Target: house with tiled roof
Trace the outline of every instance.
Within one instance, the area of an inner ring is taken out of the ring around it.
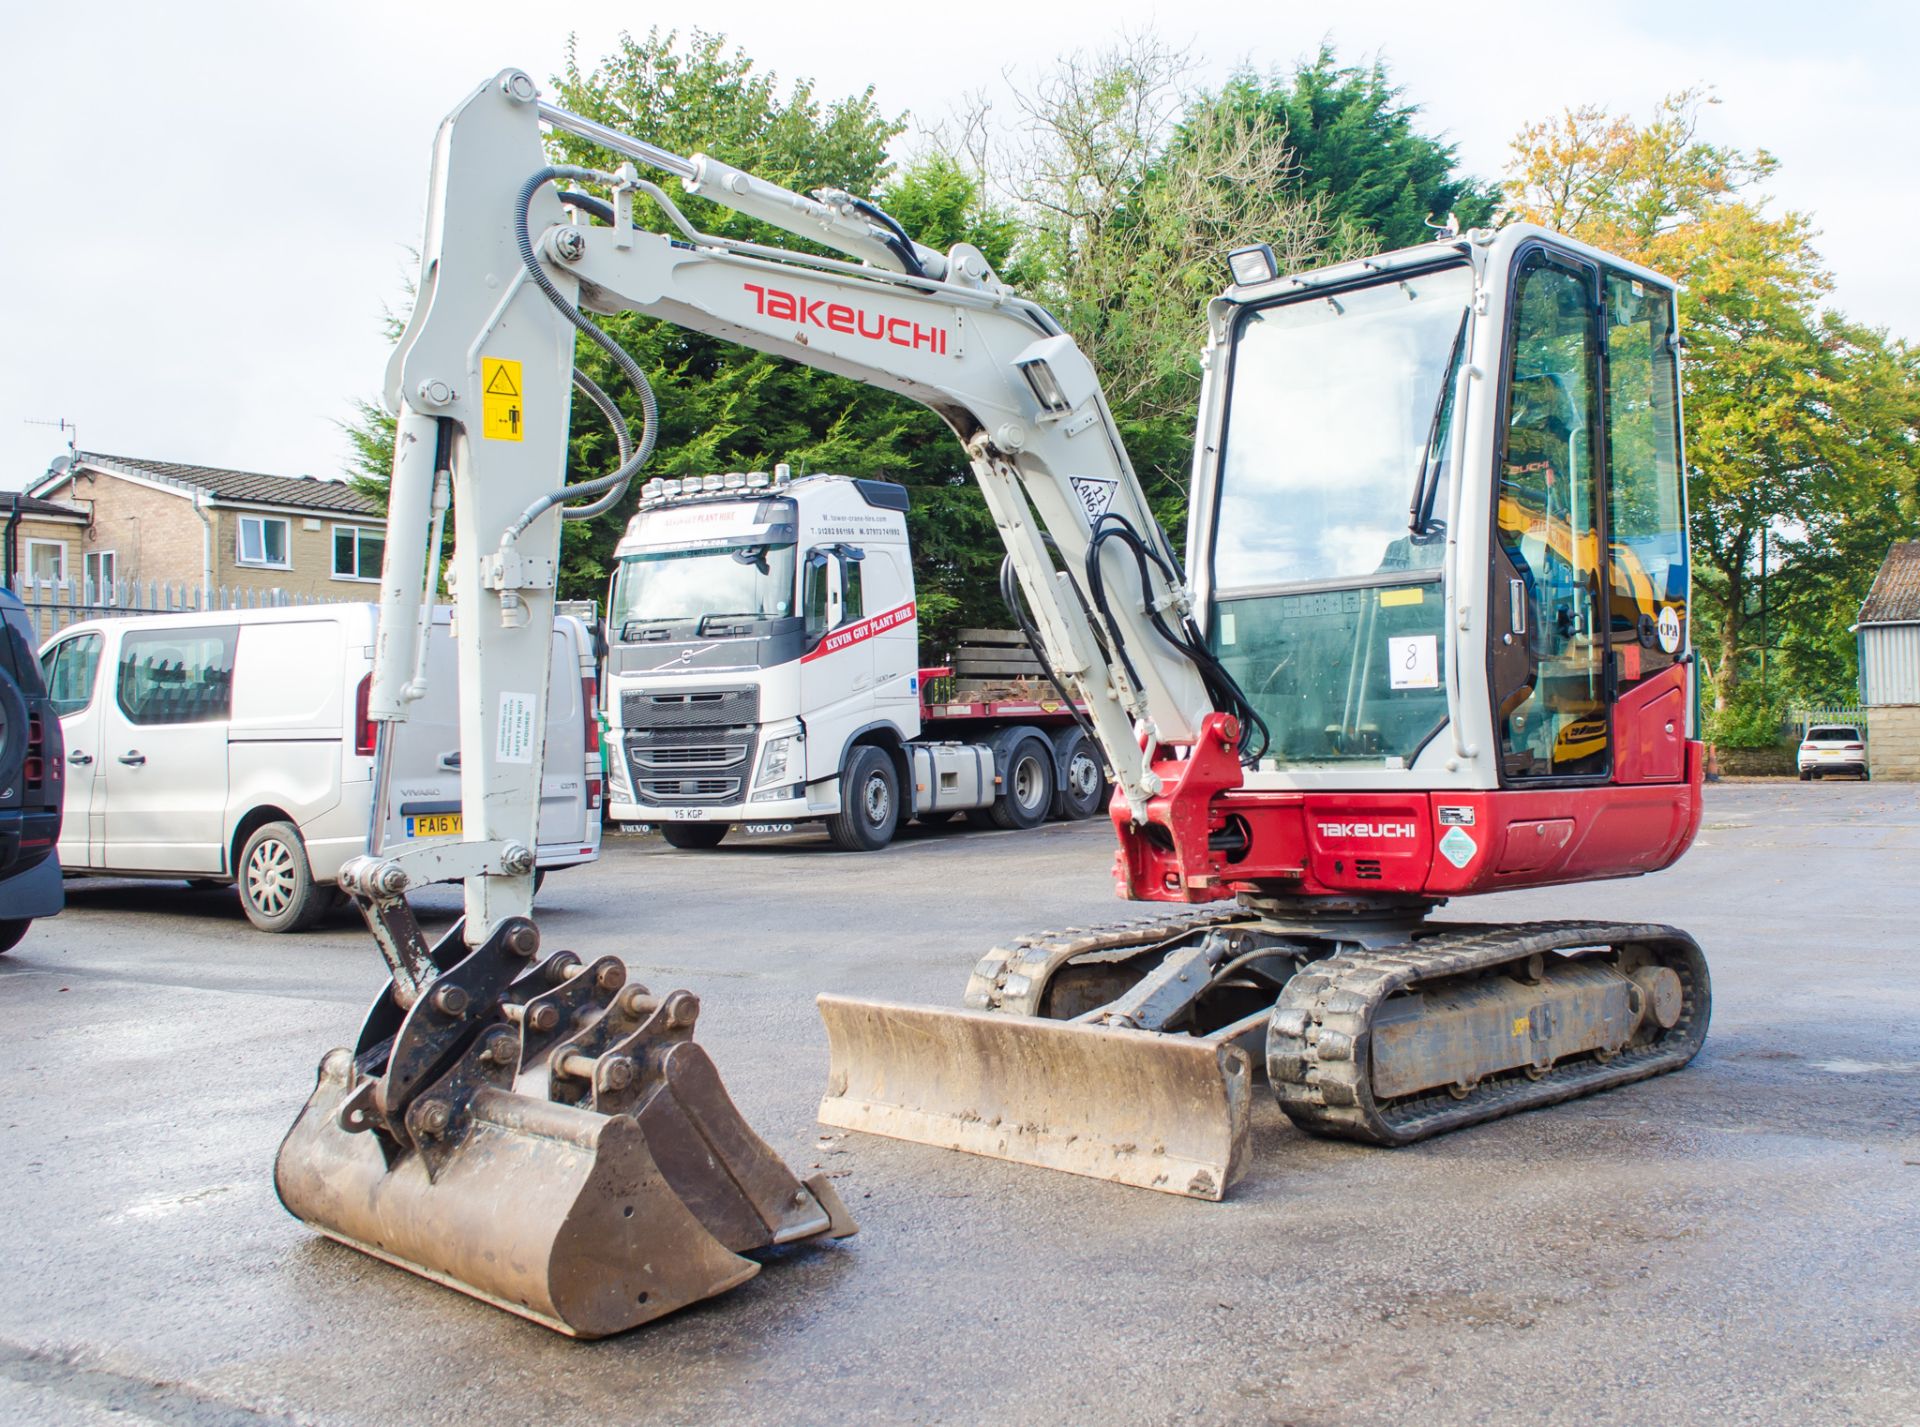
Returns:
[[[0,491],[0,570],[9,589],[23,576],[43,581],[65,579],[79,572],[84,556],[89,515],[85,510],[58,502],[37,498],[20,491]]]
[[[1861,702],[1867,708],[1870,727],[1868,750],[1870,775],[1877,777],[1920,778],[1920,540],[1892,544],[1863,605],[1854,629],[1859,643]]]
[[[329,599],[373,597],[369,587],[379,580],[385,523],[373,502],[343,482],[303,476],[286,476],[80,451],[56,461],[24,496],[84,514],[84,529],[76,551],[59,572],[23,564],[22,572],[72,580],[156,582],[239,591],[278,591],[290,596]]]

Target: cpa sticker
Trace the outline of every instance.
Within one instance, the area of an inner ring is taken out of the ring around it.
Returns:
[[[1464,869],[1477,853],[1477,843],[1462,827],[1454,826],[1438,842],[1439,851],[1458,869]]]
[[[1657,626],[1658,638],[1661,649],[1668,654],[1676,652],[1679,647],[1681,638],[1681,627],[1679,614],[1673,606],[1663,606],[1659,613]]]

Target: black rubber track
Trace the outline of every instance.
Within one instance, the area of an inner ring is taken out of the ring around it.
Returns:
[[[1704,1041],[1710,1015],[1710,985],[1705,959],[1692,936],[1665,925],[1588,922],[1541,922],[1470,927],[1375,950],[1344,953],[1312,963],[1287,983],[1268,1023],[1268,1079],[1281,1106],[1297,1126],[1316,1134],[1394,1146],[1673,1071],[1689,1063]],[[1371,1095],[1370,1073],[1372,1020],[1389,997],[1423,981],[1488,972],[1539,954],[1606,946],[1644,946],[1678,975],[1683,989],[1682,1013],[1675,1025],[1647,1044],[1623,1050],[1605,1061],[1590,1056],[1569,1060],[1534,1079],[1519,1071],[1485,1079],[1462,1100],[1443,1090],[1380,1104]]]

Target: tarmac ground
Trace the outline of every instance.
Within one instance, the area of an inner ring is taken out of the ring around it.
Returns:
[[[1594,917],[1671,922],[1696,934],[1714,967],[1714,1020],[1704,1051],[1686,1071],[1392,1152],[1300,1135],[1257,1088],[1254,1167],[1222,1204],[1189,1200],[817,1127],[827,1057],[815,992],[953,1005],[978,954],[1024,931],[1113,920],[1110,831],[1101,821],[1013,833],[917,828],[876,856],[836,855],[812,832],[679,853],[650,838],[612,838],[601,862],[550,879],[536,908],[548,947],[624,956],[638,981],[701,995],[700,1034],[746,1117],[800,1174],[829,1171],[863,1228],[850,1240],[777,1251],[743,1287],[614,1340],[582,1345],[313,1235],[275,1201],[271,1162],[327,1048],[350,1041],[382,975],[369,937],[349,916],[300,937],[254,933],[230,894],[171,883],[71,882],[68,910],[0,959],[0,997],[12,1018],[0,1070],[0,1421],[46,1423],[1161,1423],[1914,1424],[1920,1409],[1920,788],[1880,783],[1714,785],[1700,841],[1676,868],[1647,879],[1494,897],[1448,909],[1457,917]],[[450,920],[458,892],[430,889],[422,911]]]

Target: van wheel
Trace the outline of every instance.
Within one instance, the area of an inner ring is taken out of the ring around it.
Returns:
[[[668,844],[676,848],[690,850],[702,850],[717,847],[725,837],[729,828],[729,823],[679,823],[669,822],[661,825],[662,834]]]
[[[243,909],[255,927],[270,934],[307,930],[325,913],[333,888],[319,884],[313,877],[297,827],[286,821],[275,821],[258,828],[247,840],[240,858],[238,883]]]
[[[32,918],[0,920],[0,955],[9,951],[23,939],[32,923]]]
[[[1043,821],[1051,810],[1054,792],[1052,749],[1039,737],[1028,737],[1016,744],[1009,759],[1001,790],[989,809],[989,816],[996,826],[1009,830],[1030,829]]]
[[[887,846],[893,839],[899,821],[899,789],[894,763],[884,750],[869,744],[854,749],[841,780],[841,811],[826,819],[826,828],[833,846],[843,851],[877,851]]]
[[[1055,799],[1057,816],[1070,820],[1084,820],[1094,816],[1107,804],[1109,791],[1104,769],[1097,748],[1082,732],[1070,741],[1065,761],[1065,777]]]

